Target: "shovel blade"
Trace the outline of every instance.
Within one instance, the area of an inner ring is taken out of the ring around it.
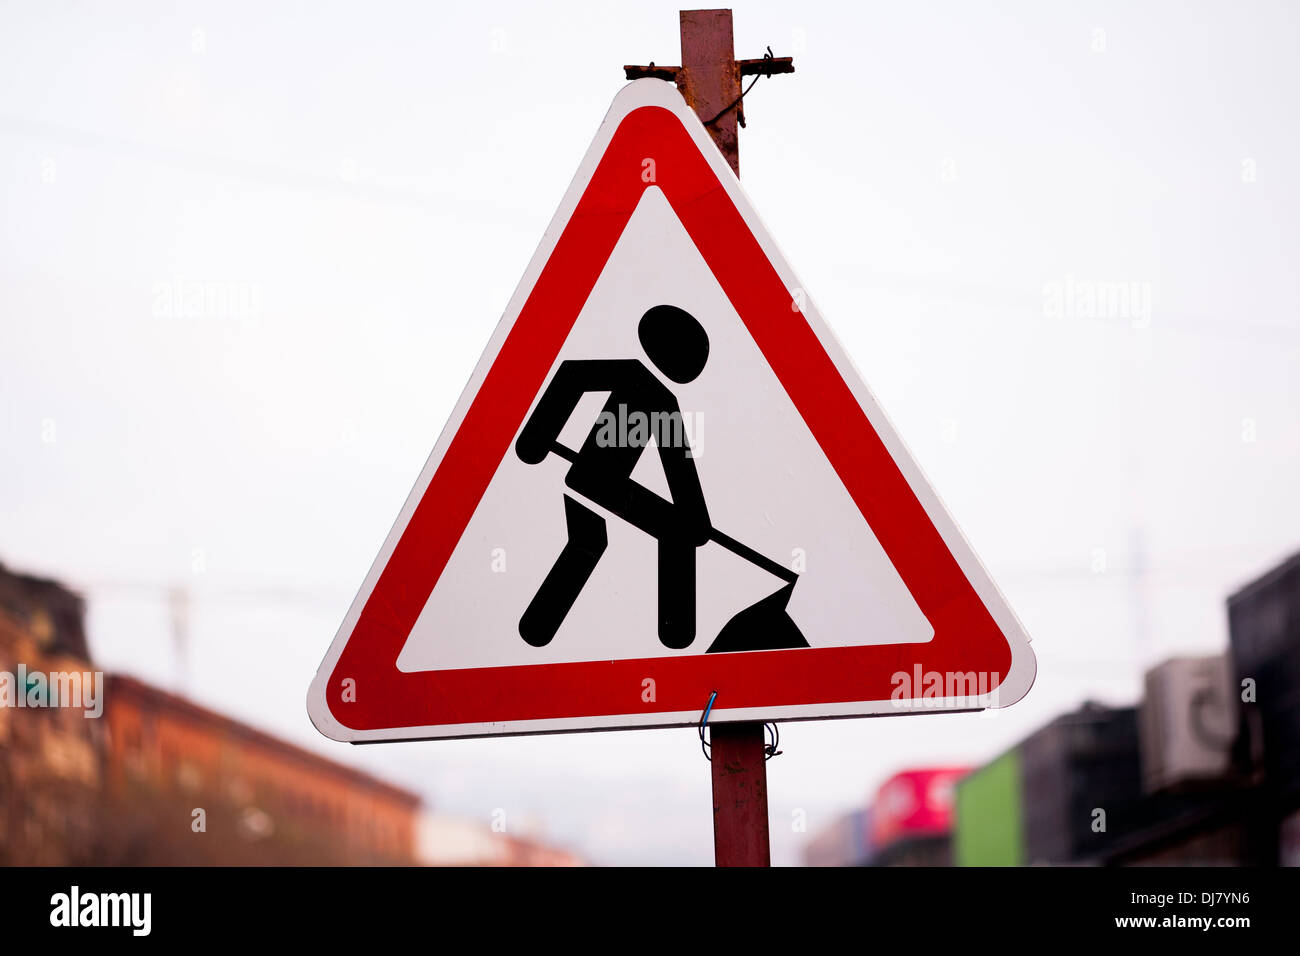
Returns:
[[[771,595],[740,611],[729,620],[708,649],[708,653],[801,648],[810,647],[786,610],[794,585],[793,581]]]

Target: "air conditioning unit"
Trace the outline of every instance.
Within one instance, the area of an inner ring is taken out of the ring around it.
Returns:
[[[1140,733],[1143,788],[1148,793],[1184,788],[1223,779],[1231,768],[1231,751],[1238,725],[1237,700],[1233,687],[1227,655],[1175,658],[1157,665],[1145,674],[1145,698],[1140,707]]]

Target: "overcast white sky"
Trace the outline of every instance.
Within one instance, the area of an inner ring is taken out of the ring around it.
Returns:
[[[305,718],[305,688],[614,95],[625,63],[678,63],[677,4],[0,3],[0,562],[70,580],[88,591],[94,652],[106,667],[134,672],[330,755],[411,784],[438,808],[488,821],[495,809],[603,862],[710,862],[709,772],[691,730],[350,747],[321,739]],[[1300,546],[1300,132],[1300,12],[1287,3],[742,3],[735,8],[738,56],[794,55],[798,73],[762,81],[747,100],[741,174],[753,202],[1034,639],[1040,676],[1028,699],[1000,714],[786,724],[783,755],[769,765],[775,859],[798,860],[797,809],[814,831],[904,766],[982,761],[1081,700],[1135,701],[1143,667],[1172,654],[1212,652],[1225,646],[1225,595]],[[167,294],[194,280],[213,291],[256,296],[254,316],[164,314]],[[1124,283],[1140,297],[1120,315],[1054,306],[1066,284]],[[191,655],[182,667],[172,648],[166,589],[191,591]]]

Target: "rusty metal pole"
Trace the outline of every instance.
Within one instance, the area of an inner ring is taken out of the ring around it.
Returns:
[[[764,724],[759,721],[710,725],[712,787],[716,866],[770,866],[770,853]],[[740,66],[735,62],[732,11],[728,9],[680,11],[681,67],[676,79],[685,99],[705,123],[729,110],[707,129],[735,172],[739,174],[737,121],[740,114]]]
[[[733,12],[729,9],[680,11],[680,29],[682,68],[677,77],[677,82],[687,102],[697,113],[706,124],[736,102],[740,95],[740,79],[738,66],[734,58]],[[739,173],[738,152],[738,119],[740,106],[721,117],[707,129],[738,177]]]
[[[715,864],[720,867],[744,866],[759,867],[770,866],[770,851],[764,727],[761,722],[720,723],[710,726],[712,787],[714,819]]]

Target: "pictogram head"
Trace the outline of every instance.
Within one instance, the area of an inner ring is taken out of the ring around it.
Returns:
[[[709,354],[709,339],[702,325],[688,312],[670,305],[658,305],[648,310],[639,321],[638,334],[643,348],[656,367],[667,377],[677,383],[687,383],[695,379],[704,368]]]

